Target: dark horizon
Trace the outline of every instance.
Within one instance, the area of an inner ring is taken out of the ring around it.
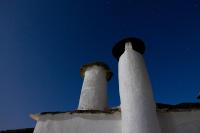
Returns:
[[[28,116],[32,113],[55,111],[62,111],[73,110],[77,108],[82,84],[82,79],[80,75],[80,67],[84,64],[96,61],[102,61],[108,64],[114,74],[112,79],[108,84],[108,94],[109,106],[118,106],[120,102],[119,99],[117,61],[112,54],[112,48],[118,41],[126,37],[136,37],[140,38],[144,41],[146,48],[144,56],[153,88],[155,100],[160,103],[175,104],[185,102],[200,102],[195,98],[200,89],[200,70],[200,58],[200,40],[199,36],[200,32],[200,0],[194,0],[189,1],[175,0],[162,1],[154,0],[127,0],[121,1],[117,0],[87,1],[70,1],[60,0],[56,1],[48,0],[31,0],[11,1],[3,0],[0,3],[0,68],[0,105],[2,106],[0,110],[0,130],[34,127],[36,123]]]

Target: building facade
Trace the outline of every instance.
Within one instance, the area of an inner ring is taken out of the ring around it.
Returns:
[[[148,74],[143,57],[143,54],[145,50],[145,46],[143,41],[137,38],[125,38],[117,43],[113,48],[113,56],[119,61],[118,66],[119,88],[121,104],[120,107],[112,108],[108,108],[107,103],[107,82],[112,78],[112,73],[109,67],[105,63],[101,62],[90,63],[82,66],[80,71],[81,75],[84,79],[78,107],[78,109],[72,112],[47,112],[31,115],[32,118],[37,121],[34,133],[200,133],[200,104],[196,103],[185,103],[176,105],[156,104],[154,100],[152,89]]]

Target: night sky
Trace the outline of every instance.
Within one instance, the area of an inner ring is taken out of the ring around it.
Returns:
[[[17,0],[0,0],[0,106],[0,130],[30,127],[34,127],[35,123],[28,114],[49,111],[68,111],[76,109],[78,104],[82,83],[83,82],[79,72],[81,65],[95,61],[103,61],[109,65],[114,74],[113,79],[108,83],[109,106],[115,106],[119,105],[119,95],[117,71],[117,62],[112,55],[112,48],[117,42],[125,37],[138,37],[144,40],[146,47],[146,51],[144,56],[152,83],[155,99],[157,102],[173,104],[184,102],[199,102],[195,97],[200,88],[200,0],[106,0]]]

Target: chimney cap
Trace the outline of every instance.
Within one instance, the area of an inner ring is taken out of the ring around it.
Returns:
[[[127,42],[131,42],[132,46],[133,49],[138,52],[142,54],[144,54],[145,48],[144,42],[140,39],[138,38],[133,37],[129,37],[121,40],[113,47],[112,52],[113,55],[118,61],[120,57],[124,52],[125,48],[125,43]]]
[[[80,74],[82,78],[83,76],[84,78],[85,72],[87,69],[88,68],[97,65],[95,66],[99,66],[103,68],[104,68],[104,69],[106,72],[106,79],[109,81],[112,77],[113,74],[109,67],[106,63],[102,62],[93,62],[91,63],[85,64],[81,66],[80,70]]]

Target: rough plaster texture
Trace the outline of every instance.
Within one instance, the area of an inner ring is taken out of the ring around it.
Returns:
[[[67,113],[52,115],[44,115],[40,116],[38,121],[34,130],[34,133],[122,133],[121,128],[121,114],[120,112],[116,112],[111,114],[104,113],[93,113],[95,114],[87,113],[79,113],[71,114]],[[161,132],[164,133],[200,133],[200,110],[196,110],[198,111],[170,112],[159,112],[157,113],[159,122],[160,122]],[[136,133],[138,132],[134,132],[132,133]]]
[[[106,73],[105,69],[100,66],[99,66],[93,65],[95,66],[88,67],[86,71],[85,71],[83,84],[80,99],[78,109],[81,110],[105,110],[103,109],[107,108],[107,86]]]
[[[189,112],[172,112],[158,113],[158,117],[159,119],[162,132],[163,133],[200,133],[200,111],[191,111]]]
[[[121,133],[121,125],[120,114],[118,111],[117,113],[111,114],[105,114],[101,113],[93,114],[68,114],[52,115],[48,115],[40,119],[37,123],[35,128],[34,133]]]
[[[151,86],[148,76],[143,57],[140,53],[137,52],[132,49],[132,44],[129,42],[125,44],[125,51],[121,56],[119,60],[119,86],[121,103],[122,119],[122,133],[160,133],[160,129],[159,124],[157,118],[155,102],[154,103],[153,96]]]

